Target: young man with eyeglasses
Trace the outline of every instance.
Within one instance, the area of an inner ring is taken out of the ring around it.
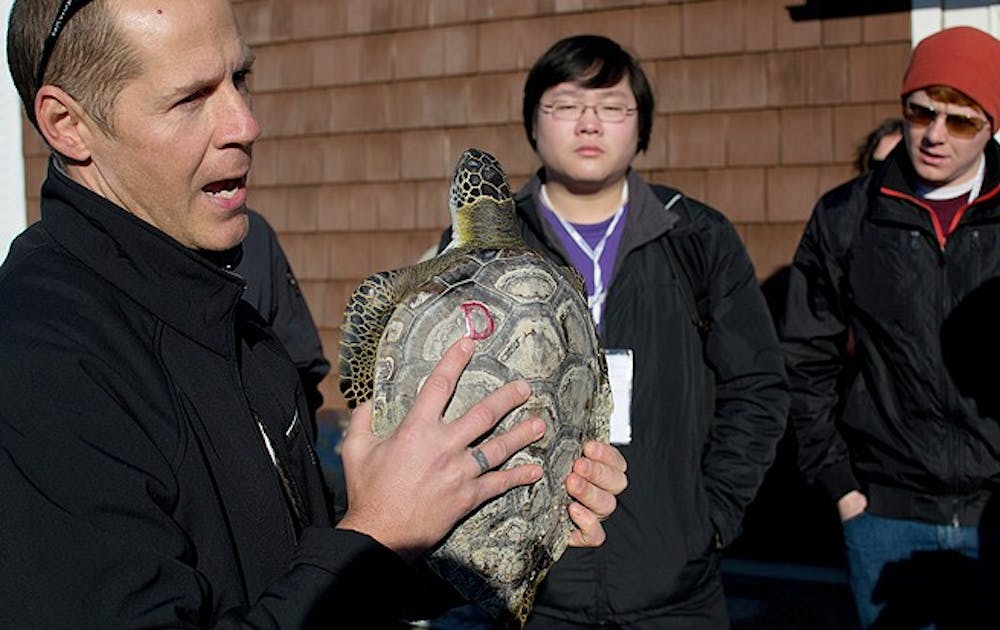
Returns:
[[[478,444],[479,458],[467,447],[529,395],[527,383],[509,382],[450,425],[440,421],[443,410],[475,346],[465,338],[446,351],[394,436],[379,441],[372,433],[370,407],[362,404],[352,419],[342,453],[348,493],[347,512],[335,526],[315,453],[307,403],[295,367],[264,321],[244,300],[242,280],[219,263],[236,254],[247,232],[246,183],[259,126],[251,112],[247,78],[253,61],[228,0],[15,0],[7,42],[10,68],[29,118],[53,151],[41,195],[41,219],[16,239],[0,272],[0,624],[8,628],[231,627],[388,627],[414,588],[408,565],[433,546],[470,510],[512,487],[537,480],[541,472],[534,465],[482,472],[481,458],[493,467],[543,434],[545,424],[536,418]],[[625,482],[623,458],[608,445],[588,443],[565,484],[573,497],[571,545],[599,545],[605,537],[599,518],[609,515]]]
[[[981,573],[979,560],[996,550],[996,489],[1000,476],[1000,416],[993,392],[1000,382],[990,344],[997,322],[995,277],[1000,275],[1000,148],[991,135],[997,131],[1000,102],[1000,42],[975,28],[947,28],[923,40],[914,50],[902,82],[903,140],[878,168],[825,194],[816,206],[795,255],[781,336],[787,356],[793,403],[790,418],[798,444],[800,468],[835,500],[843,525],[851,584],[863,627],[920,627],[931,624],[953,627],[986,627],[982,607],[996,596],[985,593],[998,574]],[[842,388],[848,331],[853,330],[857,368]]]
[[[604,548],[595,552],[567,550],[541,585],[528,629],[604,627],[651,628],[728,628],[720,570],[721,549],[737,536],[744,510],[756,492],[783,432],[788,397],[779,345],[751,263],[733,226],[718,212],[672,189],[652,186],[631,167],[632,160],[649,145],[654,113],[653,92],[639,63],[612,39],[582,34],[559,41],[538,59],[526,78],[522,117],[527,138],[541,160],[541,169],[516,195],[518,222],[527,243],[561,263],[573,266],[583,275],[595,323],[607,352],[615,397],[612,437],[628,461],[629,487],[619,498],[619,510],[604,523],[608,536]]]

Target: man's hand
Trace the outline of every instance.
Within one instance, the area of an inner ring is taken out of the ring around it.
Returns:
[[[503,434],[494,436],[478,445],[478,450],[485,458],[485,466],[468,446],[491,429],[510,411],[525,401],[531,393],[527,382],[517,381],[503,386],[478,403],[460,418],[449,424],[442,423],[442,415],[475,348],[473,341],[463,338],[450,347],[426,380],[405,419],[389,437],[380,440],[372,432],[370,403],[356,408],[349,424],[342,454],[348,498],[348,511],[336,527],[368,534],[407,560],[413,560],[442,539],[461,518],[486,501],[516,486],[533,483],[542,476],[538,465],[522,465],[504,471],[494,470],[520,449],[540,438],[545,433],[545,423],[538,417],[525,421]]]
[[[570,536],[569,545],[577,547],[595,547],[603,544],[606,535],[601,522],[605,519],[616,509],[617,503],[616,495],[620,494],[627,486],[626,470],[627,466],[624,458],[616,447],[594,441],[585,443],[582,457],[576,460],[572,469],[566,480],[566,487],[571,497],[577,500],[569,505],[570,516],[577,528]]]
[[[841,522],[845,522],[850,519],[864,512],[867,507],[867,499],[861,492],[854,490],[846,494],[838,500],[837,507]]]

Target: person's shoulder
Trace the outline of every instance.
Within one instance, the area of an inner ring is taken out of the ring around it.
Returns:
[[[46,235],[42,229],[33,229],[34,225],[16,240],[7,259],[0,269],[0,295],[5,296],[0,302],[0,321],[14,326],[16,322],[31,322],[51,328],[62,328],[68,325],[76,325],[86,318],[97,320],[113,319],[123,311],[123,298],[112,282],[64,249]]]
[[[871,201],[871,188],[879,171],[873,171],[844,182],[823,193],[816,204],[810,220],[816,229],[821,230],[836,240],[837,235],[845,236],[853,233],[857,224],[865,213]]]
[[[36,222],[27,228],[12,241],[6,258],[0,266],[0,283],[7,279],[16,279],[27,270],[31,270],[34,265],[34,260],[50,256],[54,253],[54,243],[40,223]]]
[[[7,258],[0,267],[0,293],[6,298],[0,302],[8,306],[14,297],[24,293],[39,299],[51,294],[64,292],[70,298],[85,291],[89,282],[107,283],[80,260],[70,254],[53,239],[49,235],[41,223],[35,223],[19,235],[12,244]],[[75,287],[79,290],[68,290]]]
[[[54,392],[46,393],[33,383],[41,379],[73,392],[75,385],[94,378],[95,371],[110,375],[133,359],[135,346],[127,337],[150,328],[141,325],[135,318],[134,308],[108,280],[57,246],[50,244],[40,244],[30,249],[19,249],[9,257],[0,274],[0,341],[0,381],[32,392],[33,396],[52,396]]]
[[[732,223],[724,213],[697,198],[689,196],[680,190],[658,183],[650,183],[650,187],[658,199],[669,205],[679,215],[681,223],[679,227],[687,226],[696,231],[703,232],[715,232],[732,228]]]
[[[51,241],[42,240],[28,247],[18,246],[5,263],[0,274],[0,330],[0,383],[32,382],[43,375],[54,383],[73,385],[101,380],[106,383],[124,384],[140,373],[160,373],[162,368],[155,341],[164,321],[143,306],[118,284]],[[121,379],[126,372],[130,377]]]
[[[828,214],[834,216],[841,215],[846,212],[863,210],[867,203],[870,188],[875,172],[869,172],[836,185],[822,194],[816,204],[816,212]]]
[[[721,211],[696,198],[686,197],[686,207],[693,223],[703,229],[722,229],[732,226],[731,220]]]

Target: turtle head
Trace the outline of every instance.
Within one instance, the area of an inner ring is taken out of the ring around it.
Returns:
[[[449,207],[452,221],[453,245],[478,247],[505,247],[515,245],[521,241],[516,229],[513,196],[501,163],[492,154],[473,148],[463,152],[457,164],[449,191]]]

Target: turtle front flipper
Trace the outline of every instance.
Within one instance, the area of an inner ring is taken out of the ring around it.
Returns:
[[[341,327],[341,338],[339,348],[339,365],[340,389],[351,409],[370,398],[373,390],[375,357],[378,345],[385,328],[400,298],[405,292],[399,281],[408,274],[400,272],[406,270],[391,270],[372,275],[362,282],[354,292],[348,302]]]

